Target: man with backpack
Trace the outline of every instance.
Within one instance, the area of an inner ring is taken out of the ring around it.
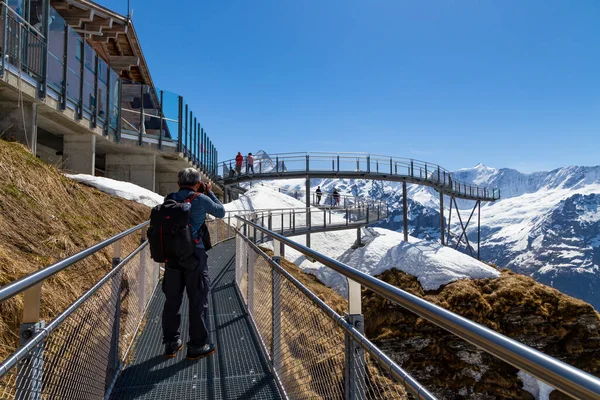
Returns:
[[[165,270],[162,284],[165,300],[162,317],[163,341],[165,348],[164,357],[174,357],[183,346],[179,330],[181,319],[179,312],[185,288],[189,301],[189,340],[187,344],[187,358],[193,360],[212,355],[216,350],[215,345],[208,342],[208,333],[205,321],[208,305],[209,282],[206,250],[210,249],[210,238],[205,222],[207,213],[221,219],[225,214],[224,207],[212,192],[212,185],[202,183],[200,172],[193,168],[187,168],[180,171],[178,175],[179,191],[168,195],[163,204],[152,209],[151,220],[148,235],[152,258],[158,262],[165,262]]]

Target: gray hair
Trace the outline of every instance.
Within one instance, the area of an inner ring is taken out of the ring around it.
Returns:
[[[201,182],[201,177],[200,173],[197,169],[191,168],[186,168],[179,171],[178,176],[178,186],[193,186]]]

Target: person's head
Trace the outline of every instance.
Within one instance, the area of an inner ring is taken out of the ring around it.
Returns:
[[[320,187],[319,185],[317,189],[320,189]]]
[[[186,168],[181,170],[178,174],[178,185],[181,187],[188,187],[196,191],[200,191],[203,187],[201,180],[201,176],[199,171],[193,168]]]
[[[252,155],[251,151],[250,153],[248,153],[249,156],[253,156]]]
[[[241,155],[241,152],[238,152],[238,155]]]

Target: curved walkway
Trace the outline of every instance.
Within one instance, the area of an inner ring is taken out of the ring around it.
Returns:
[[[450,172],[436,164],[410,159],[380,155],[361,153],[283,153],[260,157],[256,157],[254,163],[254,173],[247,173],[245,164],[242,168],[242,174],[230,174],[236,165],[235,160],[221,161],[222,171],[222,176],[219,181],[224,187],[252,180],[290,179],[299,178],[339,178],[381,180],[412,183],[431,187],[444,194],[463,199],[487,201],[495,201],[500,199],[500,190],[496,188],[491,188],[472,185],[457,181],[451,178]]]

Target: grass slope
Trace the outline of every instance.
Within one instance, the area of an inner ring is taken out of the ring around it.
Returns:
[[[20,144],[0,140],[0,285],[5,285],[61,259],[74,254],[98,242],[146,220],[150,211],[146,206],[114,197],[66,178],[53,166],[45,164],[33,156]],[[47,280],[42,287],[42,318],[48,321],[62,311],[90,287],[110,268],[113,248],[109,247]],[[10,300],[0,304],[0,356],[4,357],[13,350],[18,340],[18,327],[21,322],[22,306],[22,294]],[[122,254],[126,255],[139,244],[139,234],[125,240],[122,246]]]

